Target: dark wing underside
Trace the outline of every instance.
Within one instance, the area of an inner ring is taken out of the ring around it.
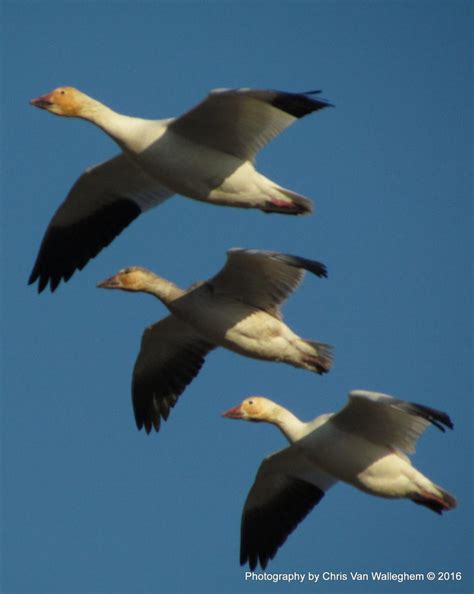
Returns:
[[[51,291],[55,290],[61,281],[68,281],[76,270],[80,270],[105,247],[142,212],[139,206],[131,200],[121,198],[117,196],[111,203],[101,205],[93,213],[69,226],[56,225],[53,219],[45,234],[34,266],[28,281],[31,285],[38,279],[38,292],[42,291],[50,283]]]
[[[133,373],[132,388],[132,399],[136,423],[139,430],[144,427],[148,434],[153,427],[159,432],[161,419],[167,420],[171,409],[185,389],[198,374],[204,362],[206,354],[213,349],[214,345],[204,340],[190,327],[173,316],[169,316],[146,329],[143,335],[140,352],[136,361]]]
[[[29,285],[38,280],[38,292],[42,291],[49,283],[53,292],[62,280],[67,281],[73,274],[75,270],[80,270],[105,247],[126,227],[144,211],[161,203],[172,195],[168,188],[161,186],[125,154],[120,154],[105,162],[87,169],[78,179],[54,215],[43,238],[37,258],[29,279]]]
[[[273,474],[267,481],[266,487],[270,491],[261,503],[253,488],[249,494],[243,512],[241,524],[241,536],[240,565],[248,563],[251,570],[255,569],[259,563],[264,570],[269,560],[273,559],[279,549],[298,525],[324,496],[324,491],[312,484],[300,479],[280,474]]]

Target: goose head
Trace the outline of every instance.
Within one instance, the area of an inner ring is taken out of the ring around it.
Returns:
[[[255,422],[273,422],[273,414],[277,405],[267,398],[260,396],[250,396],[238,405],[221,414],[224,418],[243,420]]]
[[[31,100],[30,104],[41,109],[44,109],[56,115],[70,117],[80,117],[85,106],[90,98],[86,95],[73,87],[66,86],[57,88],[51,92]]]
[[[121,270],[116,274],[96,284],[98,288],[117,289],[135,292],[146,291],[150,283],[155,277],[153,273],[146,269],[141,267],[128,267]]]

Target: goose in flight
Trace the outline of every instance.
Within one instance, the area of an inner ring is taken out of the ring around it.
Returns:
[[[88,169],[79,177],[54,215],[45,233],[28,284],[38,282],[38,293],[49,284],[53,292],[62,280],[68,281],[76,269],[80,270],[141,213],[163,202],[175,193],[212,204],[245,208],[256,208],[268,213],[272,212],[297,215],[311,212],[311,203],[308,199],[273,182],[255,170],[255,158],[258,151],[296,120],[330,105],[327,101],[316,97],[317,91],[300,94],[268,90],[240,89],[220,89],[212,91],[203,101],[179,117],[157,120],[149,120],[120,114],[73,87],[60,87],[49,93],[32,100],[31,104],[58,116],[75,117],[90,121],[115,140],[123,151],[111,159]]]
[[[256,359],[280,362],[321,374],[329,371],[332,363],[330,345],[303,339],[294,333],[283,321],[279,305],[297,288],[306,269],[319,277],[327,276],[325,265],[318,262],[290,255],[256,250],[232,249],[227,252],[227,262],[215,276],[204,282],[197,283],[185,290],[145,269],[138,267],[126,268],[98,284],[99,288],[116,289],[149,293],[159,299],[171,311],[170,315],[146,329],[142,337],[141,348],[133,371],[132,398],[137,429],[144,427],[148,434],[153,426],[158,432],[161,419],[167,419],[179,396],[198,373],[208,352],[219,345],[239,354]]]
[[[244,505],[241,522],[240,565],[248,564],[253,571],[259,562],[263,570],[296,527],[322,498],[327,490],[338,481],[343,481],[369,494],[387,498],[406,498],[439,514],[457,507],[455,498],[415,469],[406,453],[414,453],[416,440],[431,423],[444,432],[444,427],[454,428],[448,414],[424,406],[399,400],[385,394],[360,390],[350,392],[348,403],[338,413],[324,414],[309,422],[303,422],[288,410],[265,397],[253,396],[223,414],[225,418],[271,423],[280,429],[291,445],[267,457],[261,464]]]

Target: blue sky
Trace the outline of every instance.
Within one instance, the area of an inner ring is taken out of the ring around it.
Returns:
[[[471,592],[472,433],[470,240],[471,138],[471,6],[469,2],[8,2],[3,2],[1,385],[2,459],[2,592],[244,593]],[[241,86],[299,91],[320,88],[336,106],[299,121],[258,155],[259,170],[279,183],[315,200],[314,216],[297,218],[212,207],[177,196],[136,221],[107,249],[54,294],[39,294],[26,283],[47,223],[77,177],[87,167],[118,152],[112,141],[86,122],[53,117],[29,106],[30,99],[64,84],[77,87],[123,113],[152,118],[175,116],[192,107],[212,88]],[[409,502],[375,499],[344,485],[336,486],[288,540],[267,572],[462,571],[462,582],[388,583],[325,582],[314,585],[246,581],[238,562],[240,512],[261,458],[285,444],[274,427],[226,421],[219,414],[252,393],[265,394],[307,419],[343,406],[350,388],[378,390],[449,412],[456,428],[445,435],[430,428],[419,443],[414,465],[459,498],[459,509],[440,517]],[[184,286],[213,274],[223,265],[226,249],[237,246],[278,250],[321,260],[328,266],[329,279],[308,278],[285,306],[286,320],[299,334],[335,345],[335,368],[324,378],[282,365],[253,361],[222,350],[213,352],[159,434],[145,435],[134,427],[130,395],[131,373],[144,327],[166,315],[164,307],[149,296],[96,290],[95,283],[127,265],[144,265]]]

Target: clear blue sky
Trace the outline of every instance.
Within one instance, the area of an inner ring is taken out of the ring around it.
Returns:
[[[396,593],[471,592],[472,429],[470,257],[471,123],[471,2],[7,2],[3,1],[2,102],[2,474],[2,593],[281,593]],[[67,284],[38,296],[26,283],[45,228],[75,179],[85,168],[118,152],[110,139],[86,122],[56,118],[29,106],[29,100],[60,85],[73,85],[126,114],[155,118],[175,116],[193,106],[212,88],[244,86],[298,91],[319,88],[337,107],[316,113],[290,128],[258,155],[259,170],[276,181],[315,200],[314,216],[298,218],[211,207],[178,196],[141,218]],[[459,509],[440,517],[409,502],[375,499],[344,485],[336,486],[289,539],[268,568],[269,572],[376,571],[463,571],[461,583],[366,583],[280,584],[247,582],[238,563],[240,512],[261,458],[284,445],[283,437],[272,427],[222,420],[220,413],[250,394],[265,394],[307,419],[343,406],[349,389],[374,389],[447,411],[456,427],[444,435],[432,427],[422,438],[414,461],[418,468],[459,498]],[[253,361],[222,350],[213,352],[159,434],[145,435],[134,427],[130,394],[131,373],[144,327],[166,315],[164,307],[150,296],[99,291],[94,284],[127,265],[144,265],[184,286],[213,274],[224,263],[226,249],[237,246],[271,249],[322,260],[329,268],[329,279],[308,278],[284,309],[287,320],[301,335],[335,344],[335,369],[324,378],[282,365]]]

